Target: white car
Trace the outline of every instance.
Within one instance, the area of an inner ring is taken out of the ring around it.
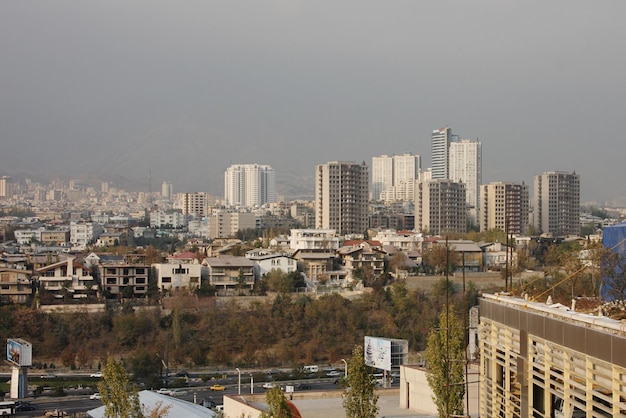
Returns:
[[[270,389],[278,386],[277,385],[277,384],[273,382],[267,382],[263,384],[262,387],[266,389]]]
[[[103,373],[100,371],[90,374],[90,377],[93,378],[101,378],[103,377]]]
[[[184,396],[188,395],[188,391],[183,389],[177,389],[179,390],[174,390],[170,391],[170,395],[173,396]]]
[[[171,389],[165,388],[160,388],[160,389],[156,391],[156,393],[164,395],[173,396],[173,392]]]
[[[326,376],[331,377],[338,377],[342,375],[342,373],[340,371],[334,370],[327,373]]]
[[[91,395],[90,394],[90,399],[93,400],[100,400],[101,398],[101,396],[99,392],[97,392],[95,393]]]

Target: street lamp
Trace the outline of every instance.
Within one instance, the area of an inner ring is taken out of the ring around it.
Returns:
[[[347,379],[348,373],[348,365],[346,360],[345,359],[341,359],[341,360],[344,364],[344,378]]]
[[[238,373],[238,394],[241,394],[241,372],[239,368],[236,368],[236,370]]]

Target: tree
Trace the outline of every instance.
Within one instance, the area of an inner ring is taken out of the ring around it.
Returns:
[[[139,418],[143,417],[136,387],[130,385],[128,375],[122,364],[109,356],[106,364],[102,371],[103,375],[101,380],[98,384],[98,389],[101,395],[101,400],[105,408],[105,417],[110,418]]]
[[[378,395],[375,390],[376,383],[370,374],[365,363],[363,348],[361,345],[356,345],[353,350],[352,355],[347,365],[347,378],[345,381],[345,387],[343,395],[343,406],[345,410],[347,418],[372,418],[377,416],[379,411],[378,402]]]
[[[462,323],[451,307],[445,307],[439,316],[439,326],[431,330],[428,337],[425,355],[427,363],[427,381],[433,393],[433,399],[438,410],[440,417],[458,416],[464,414],[464,397],[465,393],[464,378],[464,349],[465,343]]]
[[[268,390],[266,394],[266,402],[269,408],[269,412],[261,414],[263,417],[272,418],[291,418],[292,414],[288,406],[288,402],[281,388],[279,387],[273,387]]]
[[[442,274],[447,271],[450,272],[454,271],[455,266],[460,265],[460,258],[458,253],[453,251],[446,245],[441,245],[437,244],[425,251],[423,255],[423,264],[429,268],[428,270],[436,274]]]

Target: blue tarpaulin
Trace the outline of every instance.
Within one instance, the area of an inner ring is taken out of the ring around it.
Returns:
[[[603,231],[603,246],[620,255],[621,257],[626,258],[626,222],[621,224],[605,227]],[[615,298],[609,295],[608,283],[605,283],[602,288],[602,297],[606,300],[611,300]],[[615,272],[620,274],[623,272]]]

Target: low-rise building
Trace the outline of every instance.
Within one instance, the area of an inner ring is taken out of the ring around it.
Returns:
[[[255,249],[246,253],[246,258],[254,262],[254,266],[255,280],[262,277],[273,270],[279,270],[287,274],[297,271],[297,261],[292,257],[283,253],[277,253],[265,250]]]
[[[32,271],[23,269],[0,267],[0,302],[5,303],[9,302],[21,304],[30,302],[34,293],[35,289],[34,283],[32,277]]]
[[[203,260],[202,265],[204,266],[209,283],[216,288],[218,292],[227,293],[237,290],[252,289],[255,283],[254,276],[254,263],[245,257],[225,255],[221,255],[216,257],[208,257]]]
[[[626,324],[608,317],[579,312],[559,304],[547,304],[509,296],[484,294],[480,301],[480,316],[479,335],[481,383],[480,416],[535,417],[577,417],[581,416],[612,417],[626,416]]]
[[[90,268],[75,257],[67,257],[66,259],[37,269],[36,271],[39,276],[40,289],[49,294],[56,299],[84,299],[90,297],[95,297],[99,288]],[[42,303],[46,301],[42,297]]]
[[[109,261],[101,259],[98,269],[102,287],[105,297],[110,298],[114,298],[123,297],[127,298],[136,297],[145,297],[148,292],[148,282],[149,266],[144,264],[131,264],[115,260]]]
[[[163,292],[172,290],[177,291],[185,290],[192,291],[202,285],[202,273],[203,267],[194,253],[190,252],[185,252],[168,257],[166,263],[156,263],[151,266],[155,273],[158,289]]]
[[[343,267],[347,272],[350,277],[358,269],[362,271],[371,271],[373,277],[379,277],[384,271],[384,263],[386,254],[382,249],[381,243],[377,241],[355,240],[345,241],[343,246],[336,251],[339,260]]]

